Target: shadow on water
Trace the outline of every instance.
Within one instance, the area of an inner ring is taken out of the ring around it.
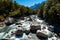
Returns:
[[[60,25],[56,23],[53,23],[49,21],[45,21],[49,24],[47,25],[51,25],[54,26],[54,32],[58,34],[60,33]]]

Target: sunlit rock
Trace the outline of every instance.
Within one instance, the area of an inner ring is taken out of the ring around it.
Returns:
[[[37,36],[40,37],[50,37],[52,34],[53,33],[49,31],[47,26],[41,25],[41,30],[37,30]]]
[[[28,36],[28,38],[32,38],[32,36]]]

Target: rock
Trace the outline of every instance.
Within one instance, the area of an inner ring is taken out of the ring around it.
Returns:
[[[36,33],[36,35],[39,39],[44,40],[48,40],[48,36],[44,34],[41,33],[41,32],[37,32],[39,33]]]
[[[38,26],[32,25],[30,31],[30,32],[35,33],[36,33],[36,31],[41,29],[40,26]]]
[[[50,25],[48,29],[49,30],[53,32],[54,30],[54,26],[52,26]]]
[[[40,32],[39,32],[35,34],[37,35],[37,37],[39,38],[44,37],[42,38],[47,38],[48,36]]]
[[[32,36],[28,36],[28,38],[32,38]]]
[[[47,37],[51,37],[52,36],[52,32],[49,32],[51,31],[44,29],[46,30],[37,30],[37,34],[36,32],[37,37],[40,37],[38,38],[42,37],[47,38]]]
[[[28,30],[23,31],[27,34],[25,35],[27,35],[31,32]]]
[[[18,37],[22,37],[23,35],[23,30],[18,30],[15,32],[15,36]]]
[[[59,36],[60,38],[60,34],[59,32]]]
[[[52,37],[52,40],[57,40],[57,37]]]
[[[24,17],[19,18],[22,20],[24,20]]]
[[[20,23],[14,23],[17,25],[23,25]]]
[[[10,40],[8,39],[1,39],[4,40]]]

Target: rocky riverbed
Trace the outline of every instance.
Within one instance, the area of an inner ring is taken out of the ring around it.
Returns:
[[[4,28],[5,30],[5,31],[0,33],[1,34],[3,35],[0,35],[0,39],[3,40],[1,39],[12,40],[60,40],[58,35],[55,33],[54,32],[53,28],[54,30],[54,26],[48,24],[43,20],[39,19],[36,15],[33,15],[29,18],[25,17],[25,19],[23,20],[20,19],[19,21],[9,26]],[[29,20],[30,18],[31,20],[32,21]]]

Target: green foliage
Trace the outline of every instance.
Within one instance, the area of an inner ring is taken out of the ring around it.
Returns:
[[[39,11],[38,13],[40,13],[38,15],[43,18],[42,18],[53,22],[60,22],[59,20],[60,20],[60,0],[47,0],[46,2],[41,4],[41,6],[40,7],[38,7],[38,9],[37,9]],[[44,4],[42,5],[42,4]],[[40,11],[39,10],[40,10]]]
[[[27,7],[17,4],[16,1],[10,0],[0,0],[0,21],[6,20],[4,19],[9,16],[12,17],[18,18],[22,16],[28,16],[34,14],[38,14],[38,16],[44,19],[54,22],[60,22],[59,19],[60,21],[60,0],[48,0],[45,2],[41,3],[41,5],[35,10],[33,10]]]
[[[4,21],[4,18],[1,14],[0,17],[0,21]]]
[[[17,4],[16,1],[10,0],[0,0],[0,21],[5,20],[6,17],[10,16],[11,17],[16,17],[14,18],[22,16],[27,16],[32,14],[36,14],[33,12],[36,12],[31,9],[27,7]]]

